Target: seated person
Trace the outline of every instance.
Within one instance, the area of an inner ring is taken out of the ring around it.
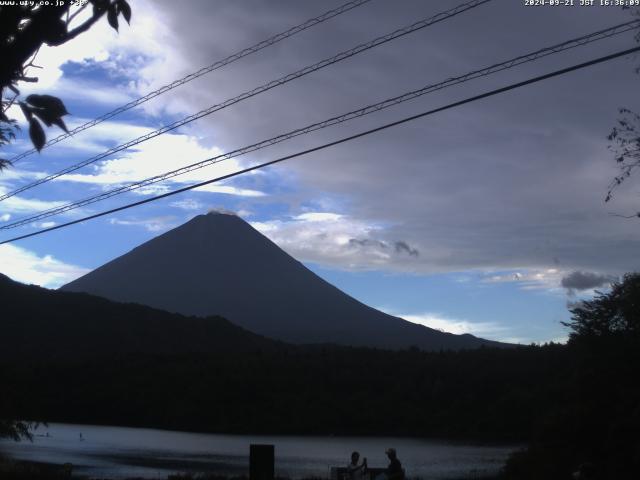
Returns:
[[[356,450],[351,455],[351,461],[347,467],[347,480],[363,480],[365,476],[367,467],[367,461],[364,457],[362,463],[358,463],[360,455]]]
[[[400,461],[398,460],[396,450],[393,448],[388,448],[385,452],[388,457],[390,462],[387,468],[386,477],[387,475],[387,480],[405,480],[405,473],[403,469]]]

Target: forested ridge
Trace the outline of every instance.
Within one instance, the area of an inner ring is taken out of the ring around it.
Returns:
[[[158,335],[140,336],[140,352],[116,346],[111,354],[101,345],[92,355],[86,347],[66,356],[44,357],[41,351],[28,352],[30,337],[25,333],[20,355],[4,355],[0,365],[3,417],[33,420],[154,427],[193,431],[252,433],[399,435],[485,441],[527,442],[528,449],[513,456],[505,469],[505,478],[566,478],[578,468],[592,473],[590,478],[625,478],[640,465],[640,351],[638,305],[640,278],[637,274],[593,301],[579,304],[573,311],[572,337],[567,345],[524,346],[511,349],[480,348],[476,350],[425,352],[416,348],[399,351],[329,346],[293,346],[252,335],[219,318],[211,320],[232,336],[218,338],[219,349],[154,349],[143,346]],[[124,319],[130,309],[151,323],[154,310],[123,304],[116,307]],[[72,332],[49,328],[50,344],[55,345]],[[37,322],[51,321],[56,316],[44,308]],[[99,311],[108,316],[111,302],[106,302]],[[65,293],[86,302],[89,296]],[[43,289],[27,286],[33,295]],[[222,346],[226,337],[235,340]],[[3,315],[2,329],[9,323]],[[177,316],[182,321],[200,321]]]

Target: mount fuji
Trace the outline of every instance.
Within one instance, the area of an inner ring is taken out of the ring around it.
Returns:
[[[444,332],[409,322],[374,309],[358,301],[316,275],[236,215],[217,212],[197,216],[186,223],[145,243],[61,288],[65,291],[85,292],[119,302],[137,303],[176,313],[203,317],[219,315],[248,330],[272,338],[298,344],[333,344],[395,349],[401,349],[413,346],[426,350],[459,349],[507,345],[466,334],[458,335]]]

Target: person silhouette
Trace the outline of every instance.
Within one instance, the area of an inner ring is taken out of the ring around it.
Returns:
[[[393,448],[388,448],[385,452],[390,462],[387,468],[386,474],[387,480],[405,480],[405,474],[400,461],[398,459],[396,450]]]
[[[358,463],[360,455],[359,452],[355,451],[351,454],[351,461],[347,467],[347,480],[362,480],[365,475],[367,467],[367,459],[364,457],[362,463]]]

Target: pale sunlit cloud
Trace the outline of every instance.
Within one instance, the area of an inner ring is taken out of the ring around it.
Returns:
[[[177,219],[173,216],[163,216],[161,217],[157,217],[145,219],[129,219],[109,218],[109,224],[117,226],[127,226],[140,227],[150,232],[160,232],[175,227],[177,224]]]
[[[57,181],[72,182],[101,185],[115,185],[128,182],[135,182],[189,165],[193,163],[220,155],[222,151],[216,147],[208,148],[201,146],[195,137],[181,134],[165,134],[131,148],[129,151],[118,153],[116,158],[99,162],[90,168],[90,173],[74,173],[60,177]],[[175,177],[170,181],[184,183],[201,181],[231,173],[239,169],[240,165],[236,160],[232,159]]]
[[[512,336],[513,335],[509,328],[496,322],[472,322],[467,320],[451,318],[438,314],[433,313],[411,314],[400,314],[386,310],[386,313],[402,318],[410,322],[418,324],[441,331],[456,334],[470,334],[480,337],[498,341],[507,341],[510,343],[521,343],[512,341],[517,338]],[[378,309],[384,311],[383,307]]]
[[[0,272],[17,281],[30,284],[34,284],[50,288],[56,288],[73,280],[87,273],[88,269],[61,261],[50,255],[40,255],[18,246],[7,244],[0,246]]]

